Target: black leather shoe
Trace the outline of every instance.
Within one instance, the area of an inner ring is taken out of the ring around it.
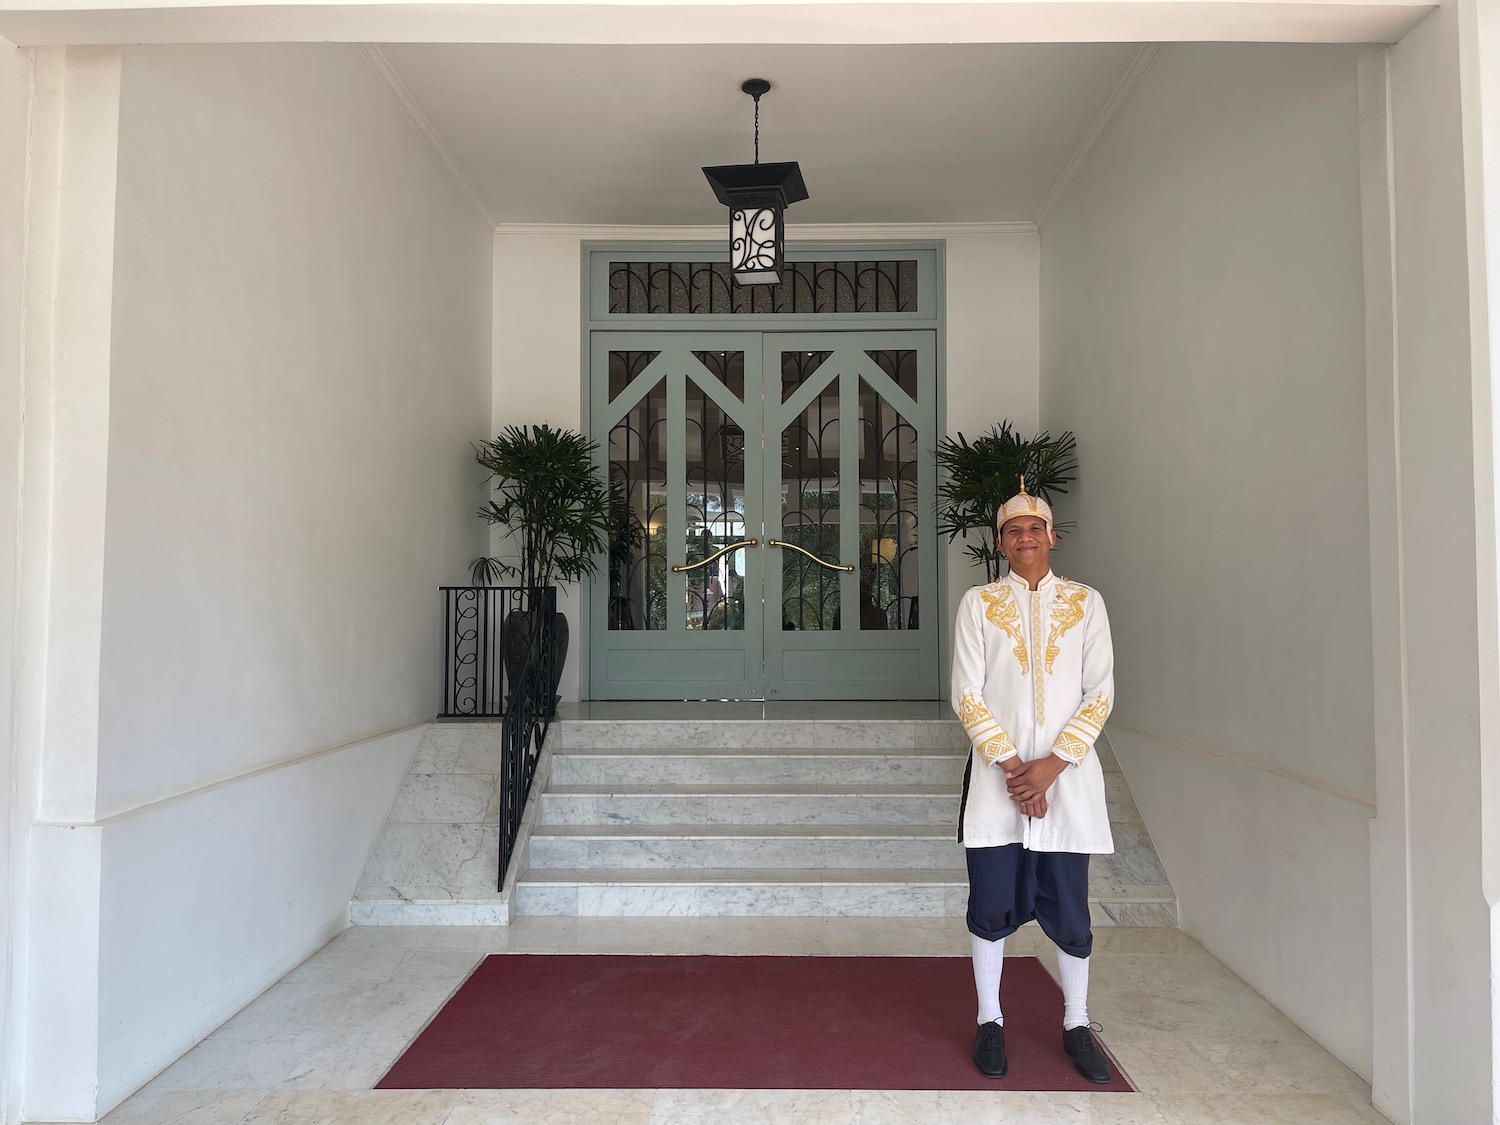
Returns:
[[[1101,1084],[1108,1083],[1111,1079],[1109,1065],[1091,1030],[1087,1025],[1063,1031],[1063,1043],[1066,1053],[1073,1058],[1076,1071],[1088,1081]]]
[[[973,1060],[980,1073],[989,1078],[1004,1078],[1008,1068],[1004,1038],[1004,1030],[1001,1024],[992,1021],[982,1024],[978,1027],[973,1055]]]

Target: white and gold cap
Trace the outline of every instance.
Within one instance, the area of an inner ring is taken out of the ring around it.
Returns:
[[[1046,501],[1028,494],[1025,487],[1025,475],[1020,478],[1020,491],[1003,504],[997,516],[996,528],[998,532],[1008,520],[1021,516],[1030,515],[1043,519],[1049,532],[1053,531],[1053,516],[1050,507]]]

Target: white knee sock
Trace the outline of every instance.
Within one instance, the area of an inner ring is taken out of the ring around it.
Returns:
[[[1057,951],[1057,961],[1065,1005],[1063,1025],[1064,1030],[1085,1026],[1089,1023],[1087,1011],[1087,998],[1089,971],[1089,958],[1076,957],[1067,953],[1059,947]]]
[[[999,994],[1003,962],[1004,938],[993,941],[971,934],[971,946],[978,1003],[978,1023],[996,1022],[1003,1026]]]

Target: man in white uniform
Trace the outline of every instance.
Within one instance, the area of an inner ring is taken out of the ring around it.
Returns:
[[[1109,1066],[1089,1027],[1086,1000],[1092,938],[1088,902],[1088,856],[1113,852],[1102,771],[1093,749],[1114,699],[1112,642],[1104,603],[1098,591],[1052,574],[1047,558],[1056,541],[1049,504],[1026,493],[1023,477],[1020,493],[1006,502],[997,519],[998,547],[1011,569],[1000,581],[970,589],[962,599],[955,626],[951,701],[972,743],[960,813],[959,840],[966,846],[970,891],[968,918],[979,1007],[974,1063],[987,1077],[1002,1078],[1007,1069],[999,994],[1005,937],[1033,918],[1055,944],[1065,1003],[1063,1045],[1081,1075],[1093,1082],[1109,1082]]]

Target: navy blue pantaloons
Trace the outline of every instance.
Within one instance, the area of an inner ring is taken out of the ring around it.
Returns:
[[[970,891],[966,923],[971,934],[993,941],[1007,936],[1034,918],[1049,938],[1065,952],[1077,957],[1089,957],[1093,945],[1088,899],[1088,854],[1028,851],[1019,843],[996,847],[966,849]]]

